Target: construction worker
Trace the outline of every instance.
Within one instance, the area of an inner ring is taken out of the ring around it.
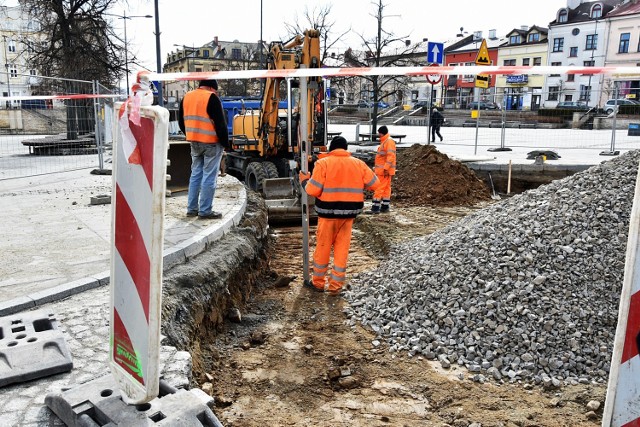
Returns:
[[[217,185],[217,179],[224,150],[229,144],[227,123],[220,99],[217,93],[218,85],[216,80],[201,80],[198,88],[187,93],[180,104],[178,114],[178,120],[180,128],[190,143],[192,161],[191,172],[188,190],[187,216],[197,216],[204,219],[214,219],[222,217],[222,213],[212,210],[213,202]]]
[[[378,136],[380,141],[375,158],[374,171],[381,183],[380,187],[374,192],[371,209],[365,213],[369,214],[387,213],[390,209],[391,189],[391,184],[392,178],[395,174],[396,170],[396,143],[390,136],[387,126],[382,125],[378,130]]]
[[[301,185],[305,188],[307,194],[316,198],[315,207],[318,218],[316,237],[316,246],[313,257],[313,272],[312,283],[303,283],[321,292],[325,291],[325,277],[328,271],[331,251],[333,247],[333,268],[329,276],[327,291],[333,295],[339,294],[345,282],[348,255],[351,241],[352,225],[355,217],[362,212],[364,205],[364,189],[375,190],[380,184],[376,176],[364,162],[351,156],[347,150],[348,146],[345,137],[337,136],[331,140],[328,154],[316,162],[312,174],[300,172],[299,176]]]

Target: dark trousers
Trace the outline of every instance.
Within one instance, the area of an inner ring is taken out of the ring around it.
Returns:
[[[435,139],[436,133],[442,142],[443,138],[440,133],[440,126],[432,126],[431,131],[432,131],[431,142],[435,142]]]

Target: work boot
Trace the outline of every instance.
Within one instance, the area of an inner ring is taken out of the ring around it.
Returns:
[[[440,141],[442,142],[443,141],[443,137],[440,136]]]
[[[306,280],[304,281],[303,282],[303,287],[319,292],[324,292],[324,288],[320,288],[315,286],[311,280]]]
[[[222,213],[214,211],[209,212],[211,213],[205,214],[199,214],[198,217],[202,219],[218,219],[222,217]]]
[[[380,213],[380,209],[373,209],[373,208],[365,212],[365,214],[370,215],[375,215]]]
[[[198,216],[198,212],[196,211],[187,211],[187,212],[186,216],[189,217],[193,217]]]
[[[388,206],[384,206],[380,209],[380,213],[389,213],[390,211],[390,207]]]

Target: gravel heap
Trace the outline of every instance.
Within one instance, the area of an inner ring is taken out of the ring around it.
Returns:
[[[351,305],[345,310],[353,326],[357,321],[378,333],[374,347],[386,340],[390,351],[439,360],[445,369],[453,363],[466,367],[478,383],[487,380],[533,382],[551,388],[567,383],[607,382],[624,271],[627,236],[640,154],[637,150],[574,175],[502,201],[469,216],[431,235],[404,243],[393,248],[388,259],[374,271],[351,277],[352,289],[344,295]]]

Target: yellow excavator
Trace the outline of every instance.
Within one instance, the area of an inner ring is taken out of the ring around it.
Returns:
[[[277,77],[265,79],[261,105],[259,110],[246,110],[234,116],[232,126],[232,150],[227,153],[226,160],[227,171],[242,177],[249,188],[263,193],[270,214],[283,218],[300,216],[299,189],[296,170],[302,169],[302,163],[311,159],[313,152],[326,151],[326,112],[324,98],[326,91],[323,79],[319,77],[297,79]],[[285,69],[321,68],[319,30],[308,30],[288,41],[271,43],[267,59],[267,70]]]

